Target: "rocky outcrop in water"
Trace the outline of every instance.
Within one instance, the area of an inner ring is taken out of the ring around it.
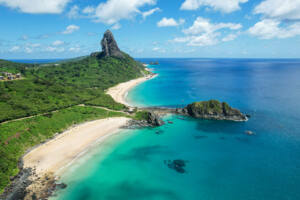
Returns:
[[[157,114],[151,111],[147,111],[147,112],[144,118],[139,120],[137,120],[133,119],[128,122],[123,128],[130,129],[142,128],[149,127],[154,127],[161,126],[165,124],[163,120],[161,120],[160,116]]]
[[[237,109],[230,107],[226,102],[222,102],[222,103],[217,100],[210,100],[208,101],[195,102],[193,103],[188,105],[182,109],[176,109],[177,114],[182,114],[190,116],[197,118],[208,119],[221,120],[242,121],[246,121],[247,119],[248,118]]]
[[[154,113],[155,112],[148,112],[147,121],[150,125],[155,126],[160,126],[164,124],[164,122],[160,119],[159,115]]]
[[[165,160],[164,162],[170,169],[174,169],[176,172],[181,173],[185,173],[186,171],[185,172],[186,161],[179,159],[175,159],[177,160]]]

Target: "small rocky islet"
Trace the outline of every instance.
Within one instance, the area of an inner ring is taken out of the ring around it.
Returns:
[[[186,161],[181,159],[177,159],[173,160],[165,160],[164,163],[171,169],[175,170],[177,172],[182,174],[186,172],[185,168],[186,166]]]
[[[206,119],[219,120],[240,121],[246,121],[247,119],[246,115],[242,113],[237,109],[231,107],[228,103],[224,102],[221,102],[217,100],[210,100],[208,101],[204,101],[196,102],[189,104],[185,107],[181,109],[176,109],[176,113],[190,116],[196,118]]]
[[[217,100],[211,100],[205,101],[196,102],[189,104],[183,108],[178,108],[174,109],[170,108],[152,107],[146,108],[140,108],[141,110],[149,112],[148,113],[145,123],[141,124],[141,122],[138,124],[145,126],[160,126],[166,124],[159,118],[163,115],[168,114],[174,114],[192,117],[194,118],[212,120],[222,120],[242,122],[243,121],[247,121],[248,119],[247,115],[243,114],[237,108],[232,108],[229,104],[225,102],[221,102]],[[170,124],[172,124],[175,122],[170,121],[166,121]],[[180,119],[184,119],[186,118],[177,117]]]

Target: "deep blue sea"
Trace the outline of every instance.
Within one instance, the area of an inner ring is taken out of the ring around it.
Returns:
[[[103,142],[94,146],[89,153],[74,164],[64,175],[61,179],[69,185],[65,190],[59,191],[53,199],[66,200],[133,200],[137,199],[148,200],[266,200],[300,200],[300,60],[232,59],[140,59],[144,62],[159,61],[159,65],[149,67],[159,74],[155,79],[147,81],[133,89],[128,95],[128,101],[139,106],[150,106],[181,107],[194,101],[214,99],[227,102],[232,106],[252,116],[247,122],[235,122],[202,120],[172,115],[166,116],[164,120],[173,122],[157,128],[149,128],[137,130],[125,130]],[[165,160],[181,159],[186,161],[185,173],[179,173],[166,165]],[[249,130],[253,131],[256,135],[248,135],[244,133]]]

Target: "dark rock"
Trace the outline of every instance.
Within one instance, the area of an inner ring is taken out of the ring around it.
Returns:
[[[216,100],[209,100],[211,101],[206,101],[196,102],[189,104],[185,107],[181,109],[176,109],[176,113],[191,116],[197,118],[208,119],[221,120],[242,121],[246,121],[247,119],[248,118],[237,109],[230,107],[226,102],[222,102],[222,103]]]
[[[251,115],[250,114],[246,114],[247,119],[248,118],[251,118]]]
[[[245,131],[245,134],[250,135],[254,135],[255,133],[251,131],[247,130],[249,131]]]
[[[207,138],[207,136],[199,135],[194,136],[195,139],[202,139]]]
[[[160,130],[159,130],[155,132],[157,135],[163,134],[164,131]]]
[[[58,183],[60,184],[56,184],[55,187],[57,189],[65,189],[67,186],[67,184],[63,183]]]
[[[123,53],[120,50],[117,44],[111,31],[109,30],[108,30],[104,33],[103,38],[101,41],[102,52],[102,56],[107,57],[112,56],[121,58],[125,58],[124,57]]]
[[[121,128],[130,129],[137,129],[141,128],[150,127],[150,124],[145,120],[132,120],[134,119],[131,120],[124,126]]]
[[[150,125],[155,126],[160,126],[164,124],[164,123],[160,118],[158,115],[153,112],[148,112],[147,121]]]
[[[170,160],[165,160],[164,163],[171,169],[173,169],[179,173],[184,173],[186,172],[184,168],[185,168],[186,164],[186,161],[179,159],[177,159],[172,161]]]

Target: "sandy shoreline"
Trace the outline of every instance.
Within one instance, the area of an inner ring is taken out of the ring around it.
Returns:
[[[112,97],[115,101],[123,104],[129,106],[133,106],[126,101],[126,97],[129,91],[135,87],[139,84],[143,83],[143,82],[153,78],[157,76],[157,74],[152,74],[147,76],[131,80],[127,82],[121,83],[115,86],[108,89],[106,93],[112,96]]]
[[[115,133],[119,132],[121,127],[126,125],[130,119],[123,117],[112,118],[102,119],[84,123],[67,130],[53,139],[35,148],[23,156],[24,168],[34,168],[36,173],[40,176],[49,173],[53,173],[59,176],[62,172],[76,160],[83,152],[87,151],[89,147],[97,141],[106,139],[106,138]],[[115,101],[128,105],[128,104],[125,100],[128,91],[139,84],[156,76],[157,75],[150,75],[136,79],[131,80],[108,89],[107,94],[109,94],[113,97]]]
[[[119,132],[123,126],[127,125],[129,118],[121,117],[117,117],[113,118],[107,118],[88,122],[72,127],[49,141],[36,147],[23,156],[23,169],[34,169],[34,174],[29,177],[33,182],[27,189],[30,195],[34,193],[40,193],[40,196],[44,196],[49,187],[55,187],[55,181],[79,158],[83,155],[96,143],[103,141],[112,135]],[[111,95],[115,101],[122,103],[126,105],[130,106],[126,101],[126,96],[129,90],[130,90],[139,84],[156,76],[157,75],[153,74],[129,81],[108,89],[107,94]],[[53,178],[44,178],[49,176]]]
[[[84,123],[68,130],[49,141],[39,146],[28,153],[23,157],[24,168],[35,168],[37,174],[41,176],[47,173],[54,173],[58,175],[63,172],[62,168],[63,169],[75,160],[80,154],[86,150],[93,144],[101,139],[105,139],[108,136],[115,133],[119,131],[122,126],[126,125],[129,119],[124,117],[118,117],[114,118],[110,118],[102,119]]]

